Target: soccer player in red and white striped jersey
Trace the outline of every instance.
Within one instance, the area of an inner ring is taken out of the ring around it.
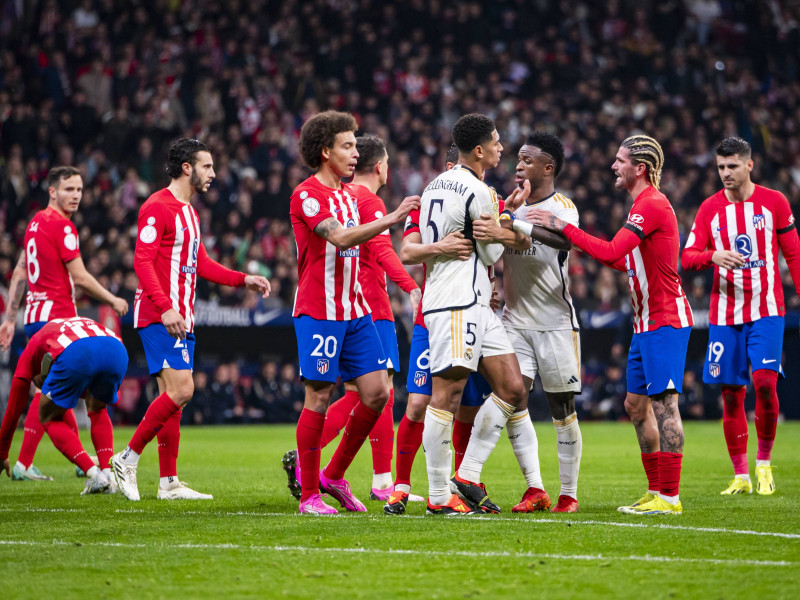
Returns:
[[[24,322],[26,335],[30,338],[51,319],[77,317],[74,295],[75,284],[81,286],[89,295],[109,305],[121,316],[128,312],[128,303],[102,287],[86,269],[80,254],[78,232],[70,217],[78,210],[82,194],[83,184],[79,169],[69,166],[60,166],[52,168],[48,174],[49,203],[47,208],[37,213],[27,227],[24,239],[24,247],[9,284],[9,301],[4,320],[0,328],[0,348],[7,349],[12,340],[26,280],[28,285]],[[33,465],[34,456],[45,430],[39,419],[40,394],[36,390],[25,420],[23,440],[18,461],[14,468],[14,477],[20,479],[53,479],[42,475]],[[111,432],[111,423],[104,408],[96,414],[90,412],[89,416],[97,431]],[[66,421],[77,433],[77,424],[72,411],[68,410],[65,416]],[[105,448],[113,448],[113,437],[101,445]],[[107,457],[101,468],[109,468]]]
[[[1,469],[10,475],[8,453],[18,419],[27,402],[30,385],[34,381],[43,388],[39,413],[44,427],[56,447],[72,462],[86,473],[88,479],[83,494],[110,491],[112,483],[110,469],[99,469],[85,452],[76,431],[64,420],[67,411],[75,407],[81,395],[85,393],[89,413],[106,412],[106,405],[116,403],[120,384],[127,370],[128,358],[125,348],[113,332],[90,319],[74,317],[67,319],[57,319],[45,324],[32,338],[19,359],[14,375],[7,409],[0,427],[0,455]],[[106,418],[107,423],[92,421],[91,435],[100,461],[106,465],[113,450],[113,438],[110,421]],[[108,447],[108,437],[112,440]]]
[[[409,295],[414,313],[421,297],[421,292],[415,281],[407,272],[393,248],[390,234],[388,230],[361,245],[359,260],[359,281],[388,360],[389,399],[369,436],[373,461],[373,481],[369,499],[386,501],[393,490],[391,464],[394,438],[393,411],[394,396],[393,375],[399,368],[399,357],[394,317],[386,283],[387,276]],[[361,223],[368,223],[387,215],[386,205],[376,192],[387,183],[389,172],[386,142],[373,134],[357,137],[358,159],[353,180],[349,187],[355,198]],[[347,381],[345,385],[346,394],[328,408],[322,435],[322,448],[334,439],[345,425],[350,413],[361,399],[354,381]]]
[[[734,469],[734,478],[723,494],[752,493],[747,456],[748,428],[744,405],[746,386],[750,380],[748,360],[751,366],[756,396],[755,424],[758,437],[758,450],[756,460],[757,492],[771,495],[775,489],[770,460],[775,437],[779,408],[776,385],[780,373],[785,309],[778,252],[782,251],[796,289],[800,291],[800,242],[789,203],[782,193],[752,183],[750,175],[753,167],[750,145],[744,140],[734,137],[723,140],[717,148],[717,167],[724,188],[701,203],[682,256],[682,265],[687,271],[715,267],[709,314],[709,342],[703,378],[706,383],[722,384],[724,434]]]
[[[126,449],[112,458],[112,465],[121,492],[130,500],[140,500],[136,476],[139,457],[147,444],[157,435],[161,478],[158,490],[158,499],[211,499],[211,495],[199,493],[185,486],[177,477],[177,458],[180,435],[181,410],[191,399],[194,389],[192,374],[194,350],[194,305],[197,276],[227,286],[246,287],[267,297],[270,290],[269,282],[263,276],[249,275],[227,269],[209,257],[201,240],[198,216],[191,204],[192,196],[206,193],[215,176],[210,146],[194,139],[182,138],[170,147],[166,170],[172,181],[168,187],[152,195],[140,208],[134,266],[139,279],[134,308],[134,322],[142,339],[150,373],[157,378],[160,395],[152,402]]]
[[[324,503],[319,493],[321,488],[338,500],[347,510],[364,511],[365,507],[351,492],[344,473],[376,422],[388,399],[387,360],[359,282],[359,246],[395,224],[402,222],[411,210],[419,206],[419,197],[406,197],[396,211],[371,222],[362,224],[352,188],[341,179],[353,176],[358,156],[355,137],[356,121],[350,114],[328,111],[314,116],[302,126],[299,144],[300,154],[306,164],[317,172],[294,189],[290,204],[290,213],[298,251],[298,288],[293,311],[301,375],[305,383],[305,403],[297,426],[297,456],[301,469],[300,513],[317,515],[336,513],[336,509]],[[346,423],[344,434],[329,464],[320,472],[320,445],[325,415],[339,374],[346,380],[354,380],[362,397]]]
[[[634,315],[634,333],[628,358],[626,409],[635,427],[648,480],[648,492],[633,505],[618,507],[620,512],[631,514],[677,514],[683,511],[678,495],[684,438],[682,423],[678,409],[678,397],[681,393],[686,353],[693,317],[677,272],[679,253],[679,234],[676,216],[666,196],[658,190],[664,160],[662,150],[656,139],[643,135],[633,135],[622,142],[612,168],[617,176],[616,187],[627,191],[634,200],[626,223],[609,243],[591,235],[541,209],[530,210],[525,218],[530,222],[563,233],[573,244],[607,265],[628,272]]]

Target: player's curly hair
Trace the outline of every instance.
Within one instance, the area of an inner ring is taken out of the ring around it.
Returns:
[[[71,166],[55,166],[48,172],[47,181],[48,187],[57,187],[60,183],[61,180],[67,179],[77,175],[81,175],[80,171],[76,168]]]
[[[321,153],[323,148],[332,148],[337,134],[347,132],[355,132],[358,128],[355,118],[349,113],[330,110],[315,115],[303,124],[300,134],[299,145],[300,156],[305,164],[312,169],[318,169],[322,163]]]
[[[446,155],[445,166],[449,163],[455,164],[458,162],[459,154],[459,150],[457,145],[454,142],[449,148]]]
[[[559,137],[547,131],[536,130],[530,133],[526,141],[527,145],[538,147],[544,153],[548,154],[553,159],[554,165],[554,177],[558,176],[562,170],[565,160],[563,144]]]
[[[387,152],[385,140],[377,136],[368,134],[356,138],[356,147],[359,155],[355,169],[356,173],[368,173],[383,159]]]
[[[752,152],[751,145],[744,139],[737,137],[730,137],[725,139],[717,146],[716,151],[717,156],[728,157],[736,155],[748,160],[752,157]]]
[[[486,116],[478,113],[472,113],[463,116],[457,121],[452,130],[452,138],[459,150],[461,154],[469,154],[478,146],[483,144],[491,140],[493,131],[496,129],[493,121]]]
[[[659,189],[664,161],[664,156],[663,151],[659,143],[654,138],[641,134],[628,137],[622,142],[621,147],[628,149],[632,160],[637,163],[641,163],[646,165],[648,170],[648,178],[651,184],[657,189]]]
[[[180,177],[182,173],[182,164],[187,163],[194,167],[197,161],[197,154],[202,151],[211,153],[212,151],[209,145],[196,139],[188,138],[180,138],[170,146],[167,160],[165,164],[165,171],[171,179],[176,179]]]

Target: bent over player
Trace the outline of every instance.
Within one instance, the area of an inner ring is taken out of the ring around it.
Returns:
[[[31,383],[34,382],[42,388],[39,415],[44,428],[56,447],[69,460],[86,473],[87,480],[82,494],[114,492],[110,468],[100,469],[83,449],[77,433],[64,420],[65,413],[76,406],[81,395],[85,392],[87,411],[106,412],[106,406],[117,403],[119,386],[127,371],[128,357],[124,346],[112,331],[88,318],[55,319],[46,324],[33,336],[19,359],[13,378],[9,400],[0,430],[0,459],[3,471],[10,475],[8,452],[18,420],[26,405]],[[93,419],[91,435],[99,458],[104,450],[105,436],[97,437],[94,429],[98,426]]]
[[[658,190],[664,159],[660,144],[649,136],[635,135],[625,139],[618,150],[612,169],[617,177],[614,187],[626,190],[633,200],[627,221],[610,242],[592,236],[550,213],[539,209],[530,210],[526,217],[527,222],[563,233],[573,244],[610,267],[628,272],[634,316],[634,332],[628,357],[626,409],[634,425],[648,482],[648,491],[636,503],[618,508],[620,512],[632,514],[678,514],[683,512],[678,493],[684,440],[684,434],[678,406],[678,397],[682,389],[686,353],[693,318],[677,272],[679,253],[679,234],[676,216],[666,196]]]
[[[197,492],[184,485],[177,477],[177,459],[180,436],[181,409],[191,400],[194,390],[192,374],[195,340],[193,332],[196,280],[198,276],[219,284],[249,288],[268,296],[270,290],[269,283],[264,277],[231,271],[210,258],[201,240],[198,215],[191,203],[192,195],[206,193],[215,176],[212,154],[209,145],[194,139],[181,138],[169,148],[166,171],[171,179],[169,186],[150,196],[140,209],[134,263],[139,282],[134,305],[134,323],[142,340],[150,374],[157,378],[159,395],[150,405],[126,449],[112,457],[112,466],[121,493],[134,502],[140,499],[137,481],[138,458],[153,437],[158,437],[160,479],[158,499],[212,499],[211,495]]]
[[[779,405],[776,388],[778,376],[782,375],[781,362],[785,308],[779,262],[778,249],[783,252],[796,290],[800,290],[800,243],[789,203],[782,193],[752,183],[751,178],[753,163],[750,146],[743,138],[724,139],[717,148],[717,167],[724,188],[704,201],[698,211],[681,260],[684,270],[699,270],[714,266],[714,277],[709,314],[709,341],[703,376],[704,383],[722,383],[723,409],[723,431],[734,470],[734,478],[722,494],[752,493],[747,456],[748,428],[744,405],[746,387],[750,379],[748,364],[749,360],[756,395],[755,424],[758,440],[756,460],[756,492],[765,495],[773,494],[775,487],[770,459],[777,426]]]

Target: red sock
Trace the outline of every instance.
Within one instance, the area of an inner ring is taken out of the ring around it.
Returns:
[[[336,438],[344,427],[348,420],[352,411],[360,401],[361,397],[358,391],[346,391],[344,396],[329,406],[325,415],[325,419],[320,446],[321,448],[325,448],[332,440]]]
[[[405,414],[398,425],[397,434],[397,443],[396,476],[395,484],[401,484],[410,485],[411,472],[415,456],[422,443],[422,438],[424,426],[424,422],[417,422],[409,420]]]
[[[454,454],[454,461],[455,471],[457,472],[463,459],[471,435],[472,427],[472,423],[466,423],[454,418],[454,424],[452,432],[452,442]]]
[[[88,416],[91,424],[90,429],[91,436],[98,460],[98,465],[100,469],[110,468],[110,459],[114,452],[113,427],[106,408],[100,410],[88,412]]]
[[[160,477],[173,477],[177,476],[177,460],[180,438],[180,423],[182,412],[183,411],[179,410],[170,417],[157,434]]]
[[[373,464],[373,473],[377,474],[386,473],[391,473],[391,465],[394,442],[394,428],[393,415],[394,389],[389,390],[389,399],[373,428],[369,435],[372,452]]]
[[[660,452],[653,452],[651,453],[641,453],[641,458],[648,481],[648,491],[660,491],[661,489],[660,485],[659,456]]]
[[[746,390],[745,386],[734,386],[722,385],[723,405],[723,429],[729,455],[733,464],[736,475],[749,473],[747,455],[748,433],[748,425],[744,406]]]
[[[363,402],[359,402],[354,409],[344,428],[344,433],[325,471],[326,477],[336,480],[343,478],[346,470],[350,465],[381,414],[366,406]]]
[[[95,466],[92,460],[83,448],[78,436],[67,424],[62,421],[53,421],[42,425],[51,439],[55,447],[69,460],[80,468],[86,473]]]
[[[78,425],[75,416],[73,409],[67,409],[63,416],[63,420],[75,433],[79,435]]]
[[[755,424],[758,440],[757,460],[770,460],[776,432],[779,413],[779,402],[776,389],[778,373],[774,371],[764,369],[760,369],[753,372],[753,379],[756,395]]]
[[[300,501],[304,501],[314,494],[319,493],[319,477],[321,446],[320,442],[326,415],[304,408],[301,413],[297,424],[296,437],[298,456],[298,462],[300,466],[302,494]]]
[[[136,430],[128,446],[138,454],[142,453],[145,447],[156,435],[173,414],[181,410],[164,391],[153,401],[148,408],[145,415]]]
[[[18,460],[27,468],[31,466],[37,449],[45,430],[39,418],[40,392],[37,392],[34,396],[28,410],[24,424],[24,432]]]
[[[660,494],[667,496],[677,496],[679,493],[679,487],[681,470],[681,466],[683,454],[662,451],[658,453],[658,479],[660,486]]]

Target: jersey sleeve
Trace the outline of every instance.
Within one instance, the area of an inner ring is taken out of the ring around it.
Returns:
[[[681,265],[684,270],[688,271],[705,269],[713,265],[712,258],[714,251],[711,245],[710,231],[708,221],[707,214],[702,205],[697,213],[685,246],[681,256]]]
[[[63,227],[60,221],[56,225],[59,229],[49,232],[54,243],[61,261],[65,264],[80,256],[79,241],[77,229],[73,223],[65,220]]]
[[[413,209],[409,214],[406,219],[403,235],[404,238],[412,233],[420,233],[419,221],[420,219],[420,209]]]
[[[304,223],[313,232],[315,227],[326,219],[334,217],[327,206],[314,196],[314,191],[307,189],[297,189],[293,194],[290,201],[290,213]]]
[[[159,282],[155,266],[162,238],[167,228],[168,219],[161,205],[156,202],[146,202],[140,210],[138,220],[138,236],[134,256],[134,269],[138,277],[143,292],[152,302],[161,315],[173,307],[171,301]]]
[[[567,207],[557,202],[556,208],[553,212],[556,217],[576,227],[579,227],[579,215],[577,209],[573,206]]]
[[[778,235],[782,235],[790,232],[796,229],[795,219],[792,213],[791,208],[787,199],[782,193],[776,192],[775,212],[776,216],[775,229]]]
[[[563,230],[564,235],[575,245],[593,257],[607,265],[618,270],[622,269],[620,261],[630,252],[640,244],[643,239],[626,227],[621,228],[611,241],[606,241],[590,235],[569,223]]]
[[[212,259],[208,254],[202,241],[199,246],[197,263],[198,275],[203,278],[218,284],[234,287],[243,287],[246,274],[229,269]]]
[[[775,225],[778,243],[786,261],[796,292],[800,295],[800,239],[795,224],[795,220],[788,202],[786,198],[783,194],[777,193],[777,197],[775,209],[776,215],[776,221]]]

